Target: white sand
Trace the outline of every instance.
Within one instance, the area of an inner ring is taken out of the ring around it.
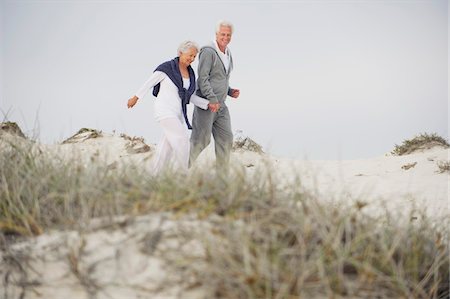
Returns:
[[[21,263],[27,263],[29,268],[36,271],[27,271],[26,278],[21,276],[19,271],[13,271],[13,275],[10,280],[19,281],[23,278],[30,282],[39,282],[32,291],[28,291],[25,298],[66,299],[64,298],[85,299],[92,298],[105,299],[109,298],[124,299],[152,298],[157,299],[183,298],[190,299],[201,298],[201,289],[195,289],[189,292],[181,292],[181,285],[173,285],[168,288],[161,289],[162,283],[166,283],[167,276],[176,274],[168,272],[160,256],[160,252],[169,246],[179,246],[180,234],[177,230],[179,226],[194,225],[199,225],[196,220],[182,220],[173,220],[173,216],[160,213],[135,218],[132,222],[120,228],[112,226],[95,229],[82,233],[74,231],[70,232],[50,232],[24,242],[16,244],[12,247],[15,256],[23,257]],[[9,298],[19,298],[19,288],[9,287],[6,291]],[[5,292],[0,285],[1,295]],[[5,253],[0,259],[8,257]],[[6,275],[0,271],[0,277]]]

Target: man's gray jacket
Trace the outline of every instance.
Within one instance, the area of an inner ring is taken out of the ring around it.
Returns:
[[[229,54],[230,64],[227,72],[223,63],[214,45],[207,45],[209,46],[202,47],[199,54],[198,77],[198,84],[197,95],[207,99],[212,103],[219,103],[223,104],[226,99],[227,95],[231,95],[231,90],[229,87],[229,77],[233,67],[233,61],[230,51]]]

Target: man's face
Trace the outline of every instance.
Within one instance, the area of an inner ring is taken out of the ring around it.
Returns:
[[[221,26],[219,30],[216,34],[216,40],[219,47],[225,49],[230,42],[231,40],[232,32],[230,27],[225,26]]]

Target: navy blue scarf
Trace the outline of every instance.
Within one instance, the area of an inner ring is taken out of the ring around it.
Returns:
[[[179,69],[179,56],[169,61],[163,63],[156,68],[155,71],[160,71],[165,73],[172,81],[178,89],[179,96],[181,100],[182,110],[188,129],[192,129],[187,116],[187,104],[189,104],[191,95],[195,92],[195,75],[193,70],[191,66],[188,66],[188,70],[190,79],[190,85],[187,91],[183,86],[183,79]],[[158,95],[160,87],[160,82],[153,88],[153,94],[155,97]]]

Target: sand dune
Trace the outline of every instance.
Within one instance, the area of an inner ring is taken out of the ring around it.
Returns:
[[[193,225],[200,227],[208,225],[207,221],[186,217],[181,220],[169,213],[158,213],[129,219],[118,217],[113,223],[103,227],[101,218],[84,232],[75,231],[50,231],[40,236],[19,242],[0,253],[4,263],[12,251],[15,257],[22,252],[32,270],[25,274],[27,282],[36,282],[33,291],[27,292],[25,298],[165,298],[202,298],[202,288],[194,288],[188,292],[181,292],[181,285],[175,285],[168,289],[160,290],[160,284],[169,276],[178,274],[169,272],[153,250],[157,246],[179,246],[180,250],[201,250],[195,243],[183,248],[178,227]],[[371,159],[335,161],[299,160],[273,157],[251,144],[250,140],[238,142],[232,156],[233,163],[244,170],[249,175],[256,175],[262,171],[270,171],[282,182],[297,182],[305,188],[332,204],[339,204],[340,200],[368,203],[367,213],[379,213],[386,209],[403,214],[407,214],[412,202],[432,219],[438,220],[449,215],[449,172],[440,172],[438,163],[448,161],[449,149],[439,146],[401,156],[386,154]],[[34,150],[49,153],[56,159],[79,159],[86,165],[100,161],[108,164],[112,169],[132,164],[148,167],[155,149],[155,145],[146,145],[143,139],[117,134],[105,133],[85,128],[61,143],[53,145],[34,143],[17,134],[2,133],[0,148],[15,142],[32,143]],[[22,295],[19,287],[1,290],[0,294],[8,294],[7,298],[18,298]],[[199,165],[213,161],[213,151],[209,149],[199,157]],[[3,280],[7,279],[6,273],[0,271]],[[186,222],[180,226],[180,221]]]
[[[248,137],[239,137],[235,144],[232,160],[235,164],[245,167],[248,174],[264,170],[269,164],[277,177],[288,182],[297,178],[304,187],[319,194],[323,197],[331,200],[348,199],[367,201],[376,201],[391,208],[401,211],[413,201],[432,217],[439,217],[448,214],[449,177],[448,172],[440,172],[438,166],[440,162],[448,161],[449,149],[438,145],[406,155],[398,156],[387,154],[369,159],[353,160],[309,160],[278,158],[265,154],[260,146]],[[64,158],[78,157],[89,163],[95,160],[103,161],[111,165],[125,165],[131,162],[148,168],[156,145],[146,145],[142,139],[121,134],[113,134],[103,133],[93,130],[76,134],[61,144],[49,145],[41,145],[43,150],[49,151]],[[214,155],[212,145],[200,157],[198,164],[204,164],[214,161]]]

